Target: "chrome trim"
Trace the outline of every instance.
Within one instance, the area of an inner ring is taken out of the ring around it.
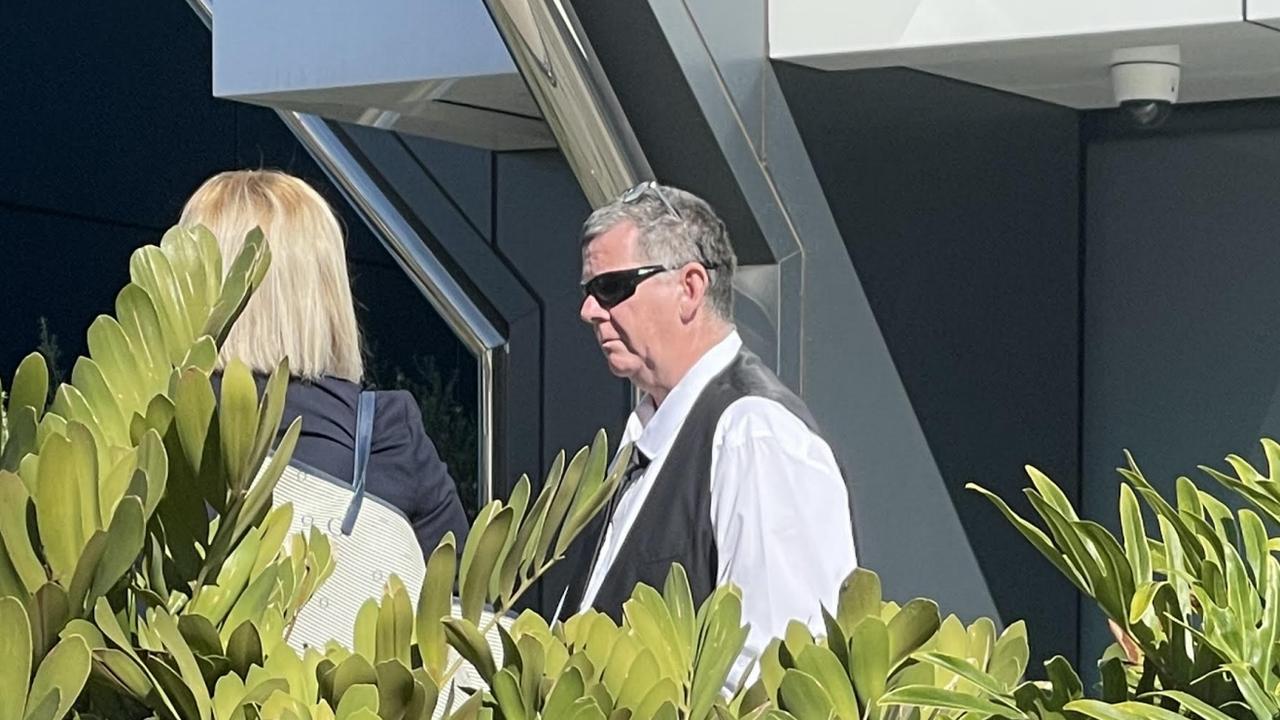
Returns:
[[[603,206],[640,181],[654,175],[570,6],[563,0],[485,0],[496,26],[592,207]]]
[[[278,115],[373,230],[388,251],[464,344],[477,357],[479,405],[478,482],[482,506],[494,498],[494,461],[496,442],[496,406],[503,395],[500,376],[495,372],[495,354],[505,352],[508,341],[466,293],[342,142],[324,120],[317,116],[276,109]],[[212,10],[207,0],[187,0],[188,4],[208,29],[212,29]]]

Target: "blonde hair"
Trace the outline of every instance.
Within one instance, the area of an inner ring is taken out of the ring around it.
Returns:
[[[224,274],[242,247],[246,233],[260,226],[271,250],[271,264],[262,283],[230,331],[219,357],[220,369],[235,357],[259,373],[270,373],[282,358],[288,358],[291,375],[312,381],[331,375],[358,383],[363,376],[363,363],[341,227],[328,203],[302,179],[274,170],[244,170],[219,173],[204,182],[186,203],[179,222],[184,228],[202,224],[215,235],[222,253]]]

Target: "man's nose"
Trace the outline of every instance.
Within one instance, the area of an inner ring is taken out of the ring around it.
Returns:
[[[591,294],[587,294],[584,298],[580,307],[580,319],[584,322],[590,324],[596,324],[605,321],[608,317],[608,313]]]

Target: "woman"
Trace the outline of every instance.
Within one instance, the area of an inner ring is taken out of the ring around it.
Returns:
[[[252,369],[261,387],[282,358],[288,358],[291,375],[281,428],[300,416],[304,420],[292,460],[352,483],[357,406],[364,369],[340,225],[326,201],[303,180],[275,170],[247,170],[220,173],[206,181],[187,202],[179,221],[184,228],[202,224],[216,236],[225,263],[230,263],[241,249],[245,235],[256,226],[262,229],[271,251],[271,265],[261,285],[229,333],[218,360],[220,370],[234,357]],[[419,406],[407,391],[378,391],[365,491],[399,508],[409,520],[425,553],[430,553],[447,531],[453,531],[461,548],[468,526],[452,477],[424,431]]]

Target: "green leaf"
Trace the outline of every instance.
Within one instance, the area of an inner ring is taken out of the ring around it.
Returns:
[[[82,394],[85,400],[100,423],[100,429],[109,444],[119,446],[129,446],[129,425],[117,399],[109,387],[98,365],[91,358],[81,357],[75,363],[72,373],[72,383]]]
[[[358,713],[362,711],[373,713],[372,717],[376,719],[379,703],[378,688],[371,684],[352,685],[340,698],[336,711],[336,720],[357,720],[366,716]]]
[[[5,699],[0,705],[0,720],[22,720],[25,714],[33,651],[29,618],[21,602],[11,597],[0,598],[0,635],[5,639],[0,645],[0,697]]]
[[[9,393],[7,412],[12,415],[21,407],[31,407],[35,412],[35,418],[38,422],[44,412],[48,395],[49,375],[45,359],[39,352],[32,352],[23,359],[17,368]]]
[[[1066,561],[1063,555],[1044,532],[1014,512],[1006,502],[998,496],[975,484],[969,483],[966,488],[977,492],[991,501],[1013,526],[1082,593],[1091,595],[1091,591],[1084,576]]]
[[[478,629],[470,620],[449,617],[443,621],[446,635],[449,642],[461,656],[473,666],[486,683],[490,683],[497,670],[490,648]]]
[[[582,448],[573,458],[555,487],[537,545],[538,550],[537,555],[539,565],[546,564],[551,558],[552,543],[558,535],[582,477],[588,458],[587,448]]]
[[[1120,487],[1120,506],[1125,555],[1128,559],[1135,582],[1140,585],[1151,580],[1152,570],[1149,548],[1141,511],[1135,494],[1129,485],[1123,483]]]
[[[684,675],[687,664],[682,661],[675,634],[675,626],[661,596],[652,587],[642,584],[634,588],[631,598],[623,604],[623,613],[629,625],[642,644],[653,651],[664,676],[674,678],[680,678]]]
[[[1053,690],[1052,702],[1054,707],[1063,707],[1066,703],[1082,698],[1084,690],[1082,682],[1078,675],[1067,660],[1061,656],[1056,656],[1045,663],[1046,673],[1052,684]]]
[[[1175,700],[1185,709],[1199,716],[1204,720],[1235,720],[1231,716],[1188,693],[1179,691],[1163,691],[1152,694],[1158,697],[1165,697]]]
[[[1041,497],[1067,520],[1075,521],[1080,519],[1076,513],[1065,493],[1046,475],[1038,469],[1028,464],[1024,469]]]
[[[51,694],[58,693],[57,710],[53,717],[58,718],[64,717],[78,698],[89,675],[92,659],[90,649],[82,637],[73,636],[59,642],[40,664],[32,681],[27,703],[28,707],[39,707]]]
[[[1101,677],[1102,701],[1110,703],[1118,703],[1127,699],[1128,695],[1127,677],[1124,667],[1124,661],[1118,657],[1113,657],[1098,664]]]
[[[112,589],[132,566],[142,552],[145,541],[145,521],[142,503],[137,497],[125,497],[119,504],[107,533],[108,543],[99,565],[97,566],[88,599],[88,606],[92,607],[98,597]]]
[[[242,311],[253,290],[259,286],[270,264],[271,253],[260,229],[256,227],[247,234],[240,251],[227,270],[219,297],[211,311],[201,334],[212,336],[220,347],[234,321]]]
[[[34,592],[48,580],[45,570],[34,550],[27,526],[28,494],[26,487],[18,476],[7,471],[0,471],[0,534],[8,557],[28,592]]]
[[[948,711],[960,711],[966,713],[977,713],[983,716],[996,716],[1016,720],[1026,720],[1027,716],[1018,710],[969,694],[935,687],[923,686],[907,686],[890,691],[880,698],[880,704],[884,706],[906,706]]]
[[[550,542],[544,548],[541,544],[546,535],[545,526],[552,500],[557,493],[562,479],[565,462],[565,453],[561,450],[554,459],[533,506],[529,511],[527,519],[522,525],[521,530],[517,537],[517,546],[523,549],[520,564],[520,577],[527,577],[534,566],[535,562],[539,562]]]
[[[141,381],[144,387],[154,390],[164,386],[171,366],[158,314],[153,301],[140,286],[130,283],[117,295],[115,305],[116,317],[136,355],[137,367],[145,372]]]
[[[94,659],[98,668],[110,677],[111,681],[118,685],[119,691],[137,698],[145,698],[156,692],[154,684],[146,668],[122,651],[109,648],[94,651]]]
[[[334,671],[333,682],[334,699],[340,700],[348,691],[351,687],[361,685],[377,685],[377,673],[373,666],[361,655],[354,654],[341,662]]]
[[[182,311],[181,294],[173,269],[168,259],[159,247],[147,246],[134,252],[130,260],[130,275],[132,282],[142,288],[151,299],[159,318],[160,328],[164,338],[168,361],[171,365],[177,364],[195,336],[186,314]]]
[[[1021,680],[1029,661],[1030,653],[1025,622],[1017,621],[1006,628],[997,641],[991,660],[988,665],[988,671],[1007,687],[1011,687]]]
[[[200,716],[201,711],[194,697],[193,690],[182,678],[178,671],[168,664],[162,655],[148,653],[143,661],[154,682],[155,687],[173,708],[173,716],[182,720],[194,720]]]
[[[449,532],[439,543],[428,560],[425,577],[419,600],[415,623],[415,634],[424,665],[433,677],[439,677],[443,671],[447,658],[444,629],[441,619],[450,614],[452,593],[457,557],[453,533]]]
[[[379,607],[375,599],[370,598],[363,603],[358,611],[354,629],[352,650],[362,656],[372,664],[377,660],[378,628]]]
[[[860,621],[853,629],[850,642],[851,674],[860,704],[865,707],[874,708],[878,703],[880,696],[884,693],[890,668],[890,640],[886,624],[876,616],[869,616]]]
[[[503,669],[496,674],[493,683],[492,692],[505,720],[526,720],[528,716],[526,710],[526,704],[520,690],[519,681],[515,674],[509,669]]]
[[[890,667],[895,668],[910,655],[918,650],[940,629],[941,619],[937,604],[931,600],[915,599],[907,603],[888,623],[889,648],[890,652]]]
[[[981,690],[992,695],[1001,695],[1007,690],[1000,682],[990,675],[974,666],[969,660],[945,654],[932,652],[927,652],[914,655],[916,659],[926,662],[941,668],[968,681]]]
[[[879,617],[882,599],[881,583],[877,574],[863,568],[857,568],[846,579],[840,588],[837,610],[837,620],[846,635],[850,634],[857,625],[866,617]]]
[[[236,542],[263,517],[271,505],[272,495],[281,475],[288,464],[296,446],[301,429],[301,417],[292,422],[282,437],[275,450],[268,465],[260,474],[250,490],[245,502],[243,511],[236,523],[236,530],[232,537],[232,542]]]
[[[32,643],[35,657],[42,657],[52,648],[59,637],[60,632],[71,618],[70,606],[67,591],[57,584],[50,582],[39,588],[26,606],[31,621],[32,633]]]
[[[691,591],[686,571],[680,563],[672,563],[663,587],[663,597],[675,629],[673,635],[679,648],[682,665],[687,666],[693,659],[693,644],[697,628],[697,612],[694,608]]]
[[[45,694],[42,701],[37,704],[28,702],[28,711],[25,720],[59,720],[58,710],[62,702],[59,689],[55,688]]]
[[[200,720],[210,720],[212,711],[212,699],[209,695],[205,682],[190,648],[182,636],[174,619],[165,612],[157,612],[152,623],[152,628],[157,634],[179,669],[181,678],[187,685],[194,698],[199,714]]]
[[[76,570],[71,579],[70,583],[66,584],[69,604],[78,615],[83,609],[91,587],[95,571],[100,565],[108,544],[108,538],[106,533],[102,531],[96,531],[90,538],[81,552]]]
[[[1114,705],[1095,700],[1086,700],[1071,702],[1064,708],[1070,712],[1075,712],[1096,720],[1185,720],[1184,716],[1148,703],[1134,702],[1123,702]]]
[[[689,695],[689,706],[694,716],[705,716],[719,696],[735,660],[741,655],[747,635],[747,630],[742,624],[741,598],[738,591],[730,585],[716,589],[705,603],[700,618],[701,632],[696,650],[693,680]]]
[[[508,538],[508,533],[513,517],[512,508],[505,508],[495,514],[482,530],[477,528],[468,539],[460,576],[462,617],[477,622],[485,602],[491,576],[503,547]]]
[[[267,381],[259,407],[255,434],[252,447],[249,453],[249,467],[255,471],[264,460],[278,432],[284,411],[286,395],[290,377],[288,359],[283,357]]]
[[[389,661],[379,664],[375,669],[378,680],[377,685],[379,696],[378,704],[379,712],[384,718],[402,718],[412,703],[415,690],[415,681],[407,666],[397,661]]]
[[[413,609],[407,592],[398,578],[392,575],[387,593],[379,610],[376,635],[375,664],[390,660],[396,660],[406,667],[410,667],[410,648],[413,638]]]
[[[782,706],[801,720],[824,720],[832,715],[834,707],[830,696],[814,677],[795,669],[788,669],[784,674],[779,692]]]
[[[826,692],[837,717],[841,720],[858,720],[861,716],[858,707],[854,689],[847,673],[833,652],[824,647],[815,645],[805,649],[795,659],[797,669],[814,679]]]
[[[82,549],[89,538],[82,518],[86,512],[80,490],[77,465],[71,440],[58,434],[48,437],[41,448],[39,471],[35,498],[37,519],[46,556],[55,579],[70,580]]]
[[[101,314],[91,325],[87,334],[87,343],[90,356],[100,369],[102,375],[116,400],[121,411],[126,416],[143,409],[151,394],[140,388],[139,378],[144,376],[144,369],[139,367],[135,353],[125,332],[115,319]]]
[[[565,521],[555,543],[554,556],[561,556],[586,525],[605,505],[621,481],[627,469],[631,452],[630,448],[620,455],[611,472],[605,477],[607,459],[607,437],[602,429],[597,433],[582,469],[581,477]]]
[[[279,578],[279,566],[272,566],[252,580],[247,588],[235,602],[222,625],[224,634],[228,640],[231,629],[236,629],[244,622],[261,617],[266,608],[275,589]]]
[[[233,359],[224,369],[221,387],[221,398],[218,406],[219,432],[224,467],[230,480],[232,491],[237,493],[248,486],[251,478],[250,455],[254,446],[258,415],[258,400],[256,384],[248,367],[238,359]]]
[[[1224,669],[1231,674],[1238,689],[1253,713],[1260,718],[1274,718],[1280,710],[1274,697],[1264,689],[1252,672],[1252,668],[1241,663],[1232,663],[1226,665]]]
[[[251,665],[263,665],[263,649],[260,636],[252,621],[245,621],[235,628],[226,643],[226,652],[233,671],[242,676],[247,676]]]
[[[525,513],[528,509],[530,491],[530,484],[527,476],[522,476],[512,492],[508,504],[513,510],[513,518],[506,543],[504,545],[492,579],[489,594],[500,601],[503,605],[510,605],[510,601],[515,590],[520,560],[523,554],[523,547],[519,544],[522,533],[527,541],[528,533]]]
[[[28,454],[37,451],[43,429],[55,425],[54,414],[46,415],[44,424],[38,430],[35,410],[29,407],[23,407],[10,412],[4,417],[5,421],[6,440],[0,460],[0,469],[17,472],[21,463]]]

